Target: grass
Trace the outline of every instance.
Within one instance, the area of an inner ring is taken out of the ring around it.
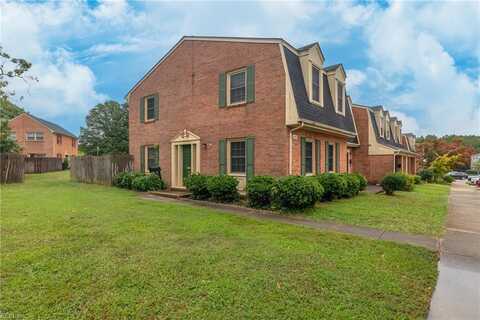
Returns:
[[[128,318],[157,319],[383,319],[416,319],[425,317],[437,275],[437,255],[424,249],[391,243],[364,239],[271,222],[261,221],[215,212],[208,209],[139,199],[135,193],[114,188],[69,182],[67,172],[27,175],[25,184],[1,186],[1,286],[0,313],[1,317],[34,319],[121,319]]]
[[[359,196],[349,199],[343,199],[331,202],[319,203],[314,210],[308,212],[307,217],[317,220],[329,220],[341,223],[354,225],[365,226],[391,231],[397,231],[418,234],[437,236],[441,235],[443,231],[443,227],[446,215],[449,189],[449,185],[429,184],[416,185],[414,192],[395,192],[395,196],[388,196],[384,194],[378,194],[366,192],[362,192]]]

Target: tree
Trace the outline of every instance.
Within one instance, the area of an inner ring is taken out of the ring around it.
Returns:
[[[86,155],[99,155],[117,153],[128,153],[128,107],[125,103],[123,106],[114,101],[108,101],[102,104],[97,104],[94,108],[90,110],[86,118],[86,128],[81,127],[79,141],[80,148]]]
[[[24,108],[19,107],[11,102],[4,98],[0,98],[0,119],[10,120],[11,119],[25,112]]]
[[[11,57],[9,54],[3,51],[3,47],[0,46],[0,98],[7,100],[10,97],[15,95],[15,91],[7,89],[10,81],[16,78],[21,79],[25,81],[29,80],[38,81],[37,77],[31,76],[27,76],[26,73],[31,67],[33,65],[25,59]]]
[[[21,149],[20,147],[12,137],[12,133],[9,127],[8,122],[6,119],[0,119],[0,153],[14,152],[16,153],[20,151]]]
[[[446,154],[436,158],[431,164],[430,167],[434,175],[436,180],[439,181],[443,178],[445,174],[452,170],[458,162],[460,157],[457,155],[450,155]]]

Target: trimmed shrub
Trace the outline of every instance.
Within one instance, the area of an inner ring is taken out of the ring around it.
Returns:
[[[345,179],[347,187],[344,191],[343,197],[349,198],[358,195],[358,194],[360,190],[360,183],[358,178],[354,175],[346,173],[340,175]]]
[[[413,178],[414,180],[414,184],[421,184],[422,180],[420,176],[418,175],[414,175]]]
[[[336,173],[324,173],[317,176],[318,181],[324,190],[322,198],[323,201],[330,201],[342,197],[346,193],[347,185],[347,181],[340,174]]]
[[[323,192],[323,188],[315,177],[293,176],[287,176],[289,177],[284,177],[278,180],[273,187],[272,192],[274,204],[281,209],[286,210],[301,210],[307,208],[313,207],[318,200],[322,197]]]
[[[395,191],[412,191],[414,186],[414,180],[413,176],[411,176],[401,173],[394,173],[385,176],[382,180],[381,185],[386,194],[393,195]]]
[[[113,184],[118,187],[128,189],[132,189],[132,183],[135,178],[141,176],[145,176],[143,175],[145,174],[136,172],[129,171],[127,172],[122,172],[118,174],[114,177]]]
[[[418,174],[421,178],[422,181],[429,182],[433,182],[434,178],[434,174],[432,170],[428,169],[425,169],[420,171],[419,170]]]
[[[239,198],[239,194],[237,188],[239,182],[235,177],[227,175],[222,175],[218,176],[212,176],[207,179],[207,189],[211,196],[212,200],[220,202],[233,202]]]
[[[454,180],[454,178],[448,175],[447,175],[443,177],[443,182],[449,184],[453,182]]]
[[[204,200],[209,199],[211,195],[208,189],[208,180],[210,177],[205,175],[197,174],[193,174],[191,175],[185,179],[185,185],[187,188],[192,194],[192,198],[200,200]]]
[[[62,162],[62,170],[67,170],[69,167],[69,161],[67,157],[66,156]]]
[[[351,175],[355,176],[359,182],[359,190],[361,191],[365,190],[368,185],[368,181],[367,180],[362,174],[358,173],[352,173]]]
[[[275,179],[270,176],[255,176],[247,182],[246,188],[248,203],[249,206],[256,208],[267,208],[271,206],[272,202],[272,190],[275,183]]]
[[[149,174],[147,175],[141,175],[134,178],[132,182],[132,189],[136,190],[137,191],[149,191],[160,190],[165,188],[165,184],[157,175],[153,174]]]

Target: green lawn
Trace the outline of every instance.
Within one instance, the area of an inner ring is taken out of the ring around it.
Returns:
[[[344,199],[336,201],[318,204],[315,209],[308,212],[307,217],[317,220],[330,220],[341,223],[372,227],[390,231],[398,231],[416,234],[423,234],[437,236],[442,234],[444,222],[446,217],[449,188],[447,185],[430,184],[416,185],[414,192],[396,192],[394,196],[388,196],[384,194],[378,194],[363,192],[357,197],[350,199]]]
[[[0,316],[9,318],[44,319],[123,319],[128,318],[157,319],[388,319],[416,319],[425,317],[437,275],[437,255],[421,248],[365,239],[217,213],[208,209],[139,199],[135,193],[114,188],[69,182],[67,172],[27,176],[25,184],[1,186],[1,285]]]

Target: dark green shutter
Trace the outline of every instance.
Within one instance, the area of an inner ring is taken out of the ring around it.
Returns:
[[[154,166],[159,167],[159,156],[160,158],[159,149],[159,145],[156,145],[155,148],[155,155],[156,165]]]
[[[140,158],[139,156],[140,162],[140,170],[141,172],[145,172],[145,147],[146,146],[142,145],[140,147]]]
[[[329,158],[328,152],[329,154],[328,149],[329,144],[328,141],[325,141],[325,172],[328,173],[329,171],[329,161],[328,156]]]
[[[316,169],[316,173],[317,175],[321,173],[321,165],[320,167],[321,161],[320,162],[321,156],[321,144],[320,140],[315,140],[315,151]]]
[[[141,97],[140,100],[140,105],[139,110],[140,116],[139,118],[141,123],[144,123],[145,111],[145,105],[144,107],[145,102],[145,98],[143,97]]]
[[[247,166],[246,169],[246,173],[247,181],[251,179],[254,175],[254,161],[255,149],[254,145],[256,140],[252,137],[250,137],[246,139],[246,162]]]
[[[305,151],[306,139],[303,137],[301,137],[301,175],[305,175],[306,168],[305,161]]]
[[[219,102],[219,107],[225,107],[226,105],[226,74],[224,73],[220,73],[219,76],[219,99],[218,104]]]
[[[219,175],[226,174],[226,159],[227,155],[226,148],[226,140],[222,139],[223,140],[219,140],[219,156],[218,154],[219,160]]]
[[[337,143],[335,145],[335,170],[336,172],[340,172],[340,145],[341,144]]]
[[[158,93],[154,95],[154,104],[155,116],[155,120],[158,120],[159,118],[159,97]]]
[[[247,102],[250,103],[255,101],[255,66],[250,64],[247,68]]]

